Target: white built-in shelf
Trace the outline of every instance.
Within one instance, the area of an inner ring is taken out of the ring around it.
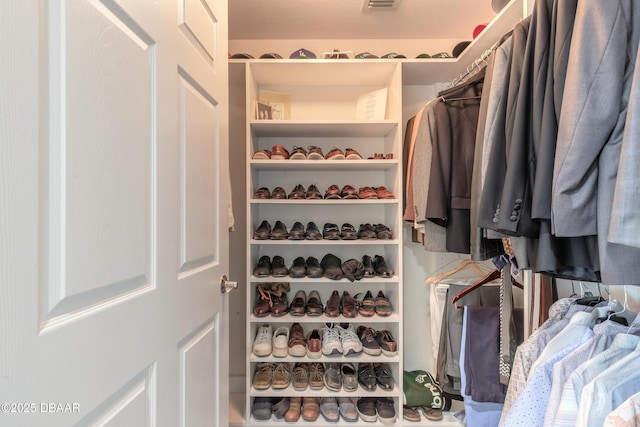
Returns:
[[[397,386],[390,390],[385,390],[378,387],[372,391],[367,390],[360,386],[357,390],[350,392],[343,389],[337,393],[326,388],[318,390],[313,390],[309,388],[303,391],[297,391],[291,386],[284,389],[275,390],[271,388],[264,390],[258,390],[252,387],[249,393],[253,396],[297,396],[316,396],[318,397],[329,396],[364,397],[396,397],[399,390]]]
[[[251,199],[251,204],[273,204],[296,205],[338,205],[342,206],[347,205],[377,205],[386,204],[391,205],[399,203],[397,199]]]
[[[287,276],[283,277],[276,277],[272,276],[262,277],[257,277],[251,274],[250,279],[250,283],[262,283],[269,282],[288,283],[293,282],[307,284],[320,284],[324,283],[335,284],[344,284],[355,283],[355,282],[351,282],[347,279],[334,280],[326,278],[292,278]],[[368,283],[375,284],[398,283],[399,281],[398,275],[390,278],[381,278],[377,277],[373,278],[366,278],[356,282],[363,284]]]
[[[347,240],[283,240],[259,240],[253,239],[250,241],[252,245],[275,245],[279,246],[286,245],[319,246],[349,246],[353,245],[360,246],[393,245],[397,245],[401,242],[397,239],[379,239],[369,240],[365,239]]]
[[[299,120],[252,120],[250,124],[251,129],[255,136],[264,137],[315,137],[319,136],[328,137],[382,137],[387,135],[397,127],[398,122],[390,120],[368,120],[364,121],[348,120],[303,121]]]
[[[348,318],[341,315],[336,317],[329,317],[324,314],[319,316],[293,316],[289,314],[281,316],[270,316],[258,317],[252,314],[249,320],[254,323],[298,323],[302,324],[333,323],[352,323],[360,325],[371,324],[397,323],[402,319],[395,312],[389,316],[380,316],[376,315],[368,317],[359,315],[353,318]],[[260,361],[265,358],[261,357],[251,356],[255,358],[251,361]],[[382,357],[385,359],[389,359],[392,361],[398,361],[393,358]],[[357,358],[345,358],[351,360],[357,360]],[[377,360],[379,357],[372,357]],[[399,338],[394,336],[395,340]],[[368,357],[373,356],[362,355]]]
[[[389,160],[299,160],[252,160],[250,163],[253,170],[260,171],[350,171],[382,171],[391,169],[399,166],[399,161],[394,158]]]

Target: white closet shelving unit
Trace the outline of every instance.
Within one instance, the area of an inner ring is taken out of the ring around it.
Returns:
[[[244,426],[254,426],[288,424],[283,421],[258,421],[251,417],[252,402],[256,396],[318,396],[341,395],[353,397],[389,396],[394,399],[397,416],[396,426],[456,426],[460,424],[449,412],[442,421],[407,422],[402,419],[402,384],[403,356],[408,344],[402,338],[413,335],[419,340],[421,325],[407,324],[402,311],[403,300],[414,298],[412,288],[402,288],[409,281],[423,282],[425,277],[403,278],[402,205],[402,178],[403,108],[402,91],[414,86],[429,87],[451,82],[518,22],[530,13],[532,0],[512,0],[457,59],[347,60],[230,60],[231,77],[244,79],[246,120],[246,251],[246,351],[244,355],[230,355],[246,359]],[[259,391],[252,387],[252,380],[257,364],[263,362],[306,362],[317,361],[302,357],[257,357],[252,354],[252,346],[258,327],[263,323],[289,327],[299,321],[306,333],[328,322],[347,322],[390,330],[398,343],[398,356],[321,357],[320,362],[388,362],[394,372],[395,388],[389,392],[379,391],[333,392],[326,389],[297,392],[292,389]],[[390,317],[357,317],[353,319],[303,316],[258,317],[252,316],[257,284],[286,282],[290,285],[289,302],[299,289],[319,291],[324,304],[333,290],[346,290],[351,294],[382,290],[393,304],[394,312]],[[296,256],[321,258],[328,253],[332,253],[343,259],[383,255],[395,273],[392,279],[365,279],[351,283],[346,279],[335,281],[327,279],[257,278],[252,273],[260,256],[282,255],[288,268]],[[264,219],[273,226],[280,219],[290,229],[294,222],[316,222],[321,231],[325,221],[341,225],[347,221],[357,227],[362,223],[383,223],[390,227],[394,235],[392,240],[319,241],[253,240],[251,235]],[[375,186],[384,185],[397,196],[392,200],[256,200],[251,197],[256,188],[282,186],[288,194],[298,183],[306,187],[314,183],[322,193],[331,185]],[[365,160],[335,161],[251,160],[256,149],[270,149],[276,143],[290,150],[295,146],[319,145],[326,154],[332,147],[357,149]],[[275,121],[255,120],[255,105],[261,90],[291,93],[291,120]],[[356,101],[361,94],[384,87],[388,89],[385,120],[365,121],[355,120]],[[366,160],[375,153],[393,153],[393,160]],[[331,425],[320,416],[314,424],[301,420],[293,425]],[[376,426],[382,423],[346,423],[341,419],[337,425]]]

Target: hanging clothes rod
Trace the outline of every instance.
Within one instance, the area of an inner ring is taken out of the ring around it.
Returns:
[[[487,49],[467,67],[465,71],[464,71],[456,78],[452,81],[450,86],[453,87],[455,86],[468,76],[476,69],[480,68],[480,67],[492,53],[498,45],[497,43],[488,49]]]

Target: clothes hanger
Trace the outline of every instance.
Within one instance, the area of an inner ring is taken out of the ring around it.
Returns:
[[[468,269],[472,269],[481,276],[485,275],[486,271],[482,269],[480,264],[476,261],[470,259],[466,259],[461,262],[453,269],[449,271],[427,278],[425,282],[427,284],[432,284],[437,282],[443,279],[451,276],[461,271]]]
[[[622,307],[617,311],[611,311],[608,315],[607,320],[611,320],[621,324],[627,327],[635,319],[637,315],[628,309],[628,298],[627,289],[625,285],[624,290],[624,301]]]
[[[575,303],[581,305],[592,307],[605,300],[601,295],[595,296],[589,291],[585,291],[585,289],[582,281],[579,281],[581,292],[581,298],[577,299]]]
[[[451,303],[454,304],[459,300],[471,292],[492,281],[500,278],[501,274],[499,270],[495,269],[485,275],[481,280],[470,286],[466,288],[460,292],[452,298]]]

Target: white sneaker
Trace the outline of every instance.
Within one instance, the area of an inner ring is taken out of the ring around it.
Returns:
[[[338,329],[338,327],[335,327],[333,323],[328,323],[323,328],[322,349],[322,353],[326,356],[337,355],[342,354],[343,350]]]
[[[352,324],[348,324],[346,328],[342,326],[343,324],[337,327],[341,342],[342,349],[342,353],[346,356],[353,356],[362,353],[363,349],[362,343],[357,335],[356,331]]]
[[[256,335],[253,345],[253,353],[257,356],[262,357],[269,356],[272,351],[272,343],[273,329],[270,324],[262,324],[258,329]]]
[[[286,357],[288,354],[289,328],[285,326],[281,326],[276,329],[273,335],[273,357]]]

